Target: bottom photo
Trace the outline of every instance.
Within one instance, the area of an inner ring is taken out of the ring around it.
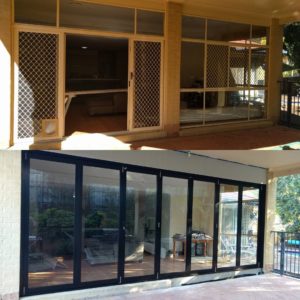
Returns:
[[[299,289],[300,268],[300,157],[297,151],[149,151],[0,151],[0,299],[125,299],[149,299],[155,296],[159,299],[174,299],[202,294],[204,299],[242,299],[257,289],[257,296],[268,295],[269,299],[291,299]]]

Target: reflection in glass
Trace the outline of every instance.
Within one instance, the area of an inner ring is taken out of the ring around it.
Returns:
[[[257,260],[257,242],[258,222],[259,200],[259,190],[255,188],[243,188],[242,211],[242,221],[241,244],[241,265],[249,265],[256,264]]]
[[[185,272],[186,241],[186,233],[187,211],[187,191],[188,181],[183,179],[164,177],[163,182],[162,209],[161,239],[161,273]]]
[[[34,24],[45,25],[56,26],[56,6],[57,0],[38,1],[40,0],[14,0],[15,20],[16,23],[21,23]]]
[[[264,90],[250,90],[249,102],[250,106],[250,119],[257,119],[264,118],[265,116],[265,107],[266,91]]]
[[[241,43],[249,43],[250,37],[251,26],[248,24],[244,24],[228,22],[213,20],[208,20],[207,38],[208,40],[217,41],[221,41]]]
[[[219,216],[218,237],[218,268],[227,267],[232,267],[236,266],[236,253],[237,231],[238,200],[238,187],[229,185],[221,185],[220,188]]]
[[[241,91],[227,92],[220,91],[218,92],[210,92],[206,93],[205,98],[206,109],[205,114],[205,123],[222,122],[232,121],[239,120],[248,120],[249,110],[248,99],[249,101],[249,92],[246,90],[239,90]]]
[[[141,10],[137,10],[137,33],[139,34],[143,34],[156,35],[163,36],[164,34],[164,13],[148,11]]]
[[[269,36],[269,31],[270,29],[268,27],[260,26],[253,25],[252,28],[252,36],[251,43],[255,45],[267,45],[269,44],[268,40]]]
[[[253,86],[260,87],[265,87],[266,85],[267,57],[268,59],[267,54],[268,54],[267,49],[263,48],[252,48],[251,51],[251,70],[250,83],[253,88]]]
[[[213,242],[214,214],[214,207],[215,187],[215,183],[209,183],[197,181],[194,181],[193,202],[192,234],[191,255],[191,269],[193,270],[212,269]]]
[[[82,237],[81,278],[83,282],[104,280],[109,279],[116,279],[118,274],[118,248],[119,226],[119,205],[120,201],[119,188],[119,171],[92,167],[84,167],[83,172],[83,190]]]
[[[74,210],[75,188],[75,166],[66,164],[32,159],[30,162],[30,180],[29,195],[30,199],[29,208],[29,254],[28,258],[29,284],[29,288],[59,285],[73,283],[74,226]]]
[[[204,86],[204,44],[200,43],[184,42],[182,43],[181,58],[181,88],[203,88]]]
[[[230,55],[229,86],[232,87],[243,87],[248,86],[249,82],[249,50],[248,48],[240,47],[230,47]]]
[[[206,23],[205,19],[203,19],[196,17],[187,16],[183,16],[182,19],[182,37],[184,38],[201,39],[205,39],[205,31]]]
[[[97,29],[105,31],[115,32],[134,33],[134,9],[119,7],[104,5],[89,3],[77,3],[74,1],[64,0],[60,0],[60,25],[64,27],[70,27],[90,29]]]
[[[156,176],[129,172],[127,174],[127,186],[126,209],[126,221],[125,226],[126,230],[125,241],[125,277],[129,277],[150,275],[154,274],[155,241],[156,215],[156,199],[157,195],[156,182]]]

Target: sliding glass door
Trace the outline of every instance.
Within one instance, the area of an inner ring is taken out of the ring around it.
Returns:
[[[219,220],[218,229],[218,268],[231,267],[235,267],[236,265],[237,242],[238,218],[238,210],[239,188],[238,186],[222,184],[221,183],[220,188],[219,212],[218,215]]]
[[[131,172],[127,172],[126,196],[125,237],[125,267],[124,269],[125,277],[133,277],[150,275],[154,275],[155,265],[156,233],[156,209],[157,187],[157,177],[153,175]]]
[[[213,265],[213,247],[214,225],[214,212],[215,190],[215,183],[198,181],[194,181],[193,188],[193,198],[192,221],[191,251],[191,269],[192,271],[212,269]]]
[[[26,243],[28,247],[27,266],[25,266],[28,272],[28,287],[33,288],[69,284],[73,283],[74,249],[75,202],[75,165],[33,159],[31,160],[29,176],[29,188],[28,192],[29,198],[28,205],[27,226]]]
[[[117,170],[83,166],[83,173],[82,208],[82,230],[81,253],[81,281],[84,282],[114,279],[118,279],[118,264],[119,242],[119,220],[120,198],[120,172]]]
[[[188,180],[184,179],[169,177],[163,177],[162,186],[162,204],[161,209],[162,213],[161,236],[161,245],[160,268],[160,273],[176,273],[185,272],[186,268],[187,238],[186,234],[187,230],[187,204],[188,199],[187,195],[188,187]]]

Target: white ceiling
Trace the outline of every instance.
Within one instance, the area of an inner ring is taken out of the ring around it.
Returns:
[[[218,151],[210,150],[208,151],[192,151],[193,154],[204,155],[212,158],[216,158],[231,161],[240,163],[264,168],[268,169],[272,171],[277,171],[285,169],[300,169],[300,151],[254,151],[256,150],[248,151]]]

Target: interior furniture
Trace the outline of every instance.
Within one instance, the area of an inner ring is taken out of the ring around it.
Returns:
[[[74,91],[66,92],[65,95],[65,115],[66,115],[73,99],[78,96],[84,95],[88,95],[107,94],[126,93],[129,91],[126,89],[102,89],[100,90],[92,90],[78,91]]]
[[[207,249],[208,243],[212,242],[214,240],[210,237],[208,236],[204,236],[206,237],[200,239],[196,239],[192,238],[192,244],[196,249],[197,244],[203,244],[204,247],[203,256],[207,257]],[[185,259],[186,257],[186,237],[181,235],[174,235],[173,238],[173,258],[177,257],[176,256],[176,244],[177,242],[182,243],[184,252]]]

